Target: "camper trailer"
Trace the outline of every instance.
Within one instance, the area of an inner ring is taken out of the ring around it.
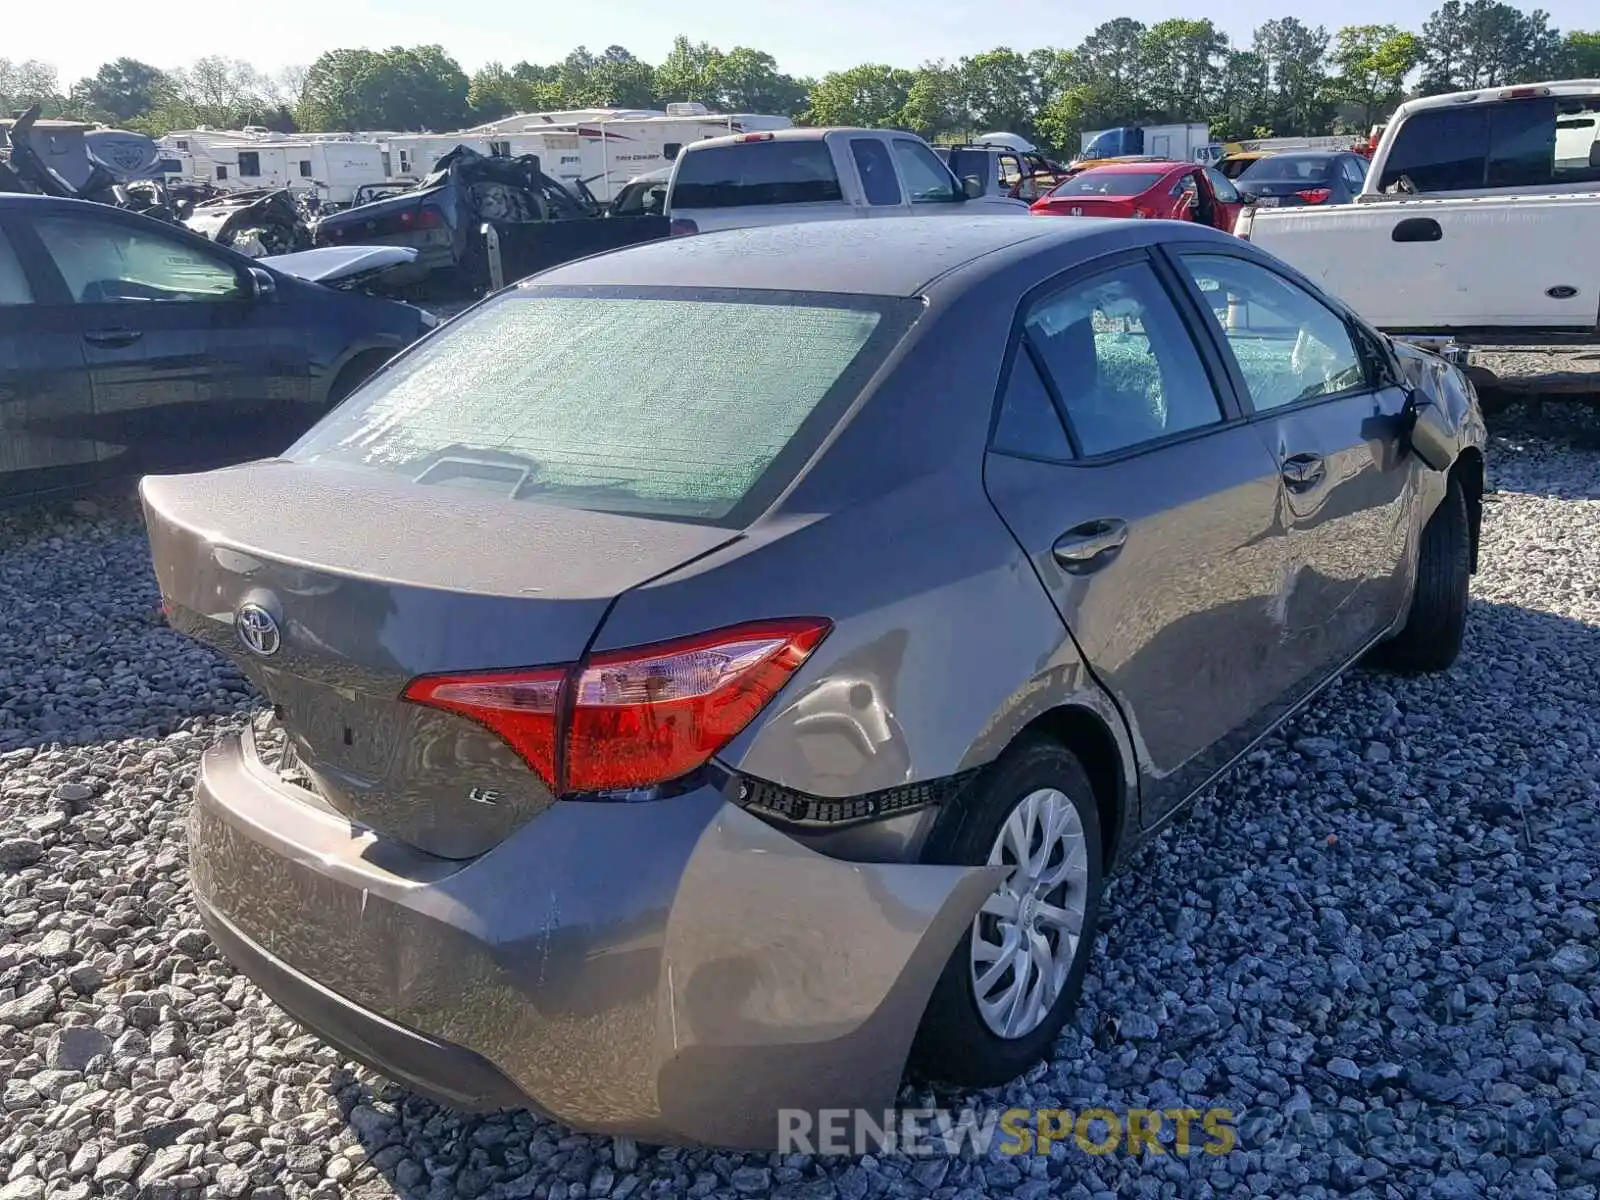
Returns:
[[[385,180],[382,150],[376,142],[351,140],[341,137],[261,135],[251,131],[186,130],[167,135],[161,142],[164,156],[176,161],[178,179],[208,183],[225,191],[287,188],[294,191],[314,191],[325,204],[342,205],[352,202],[357,188]]]

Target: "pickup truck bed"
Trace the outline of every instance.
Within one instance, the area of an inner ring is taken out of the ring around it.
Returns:
[[[1379,328],[1392,333],[1448,333],[1469,341],[1482,336],[1519,341],[1525,336],[1555,335],[1562,339],[1594,335],[1600,322],[1600,193],[1377,201],[1332,207],[1253,211],[1241,219],[1239,233],[1338,295]]]

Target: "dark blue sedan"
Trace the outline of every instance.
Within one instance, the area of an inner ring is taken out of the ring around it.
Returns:
[[[103,205],[30,195],[0,194],[0,503],[72,493],[151,472],[216,466],[277,453],[287,447],[330,407],[436,321],[414,306],[328,287],[251,260],[175,226]]]

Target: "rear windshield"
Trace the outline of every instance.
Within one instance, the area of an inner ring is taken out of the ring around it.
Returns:
[[[1600,96],[1515,100],[1416,113],[1400,126],[1377,186],[1381,192],[1422,193],[1490,188],[1533,188],[1600,182]]]
[[[1142,194],[1161,182],[1165,176],[1165,172],[1116,172],[1090,169],[1060,184],[1051,194],[1055,196],[1107,196],[1124,197]]]
[[[1329,179],[1334,159],[1322,156],[1276,155],[1258,160],[1249,167],[1240,177],[1240,182],[1321,182]]]
[[[824,140],[774,140],[689,149],[681,158],[669,202],[671,210],[699,209],[841,201],[843,196],[830,151]]]
[[[513,292],[444,328],[350,397],[288,452],[288,459],[373,470],[426,485],[468,488],[511,499],[732,525],[753,500],[764,506],[810,455],[920,308],[915,302],[787,295],[777,299],[705,299],[695,294],[562,294],[552,289]]]

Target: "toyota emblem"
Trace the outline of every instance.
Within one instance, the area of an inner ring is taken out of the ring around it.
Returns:
[[[237,610],[235,624],[241,641],[248,650],[259,656],[266,657],[277,653],[281,644],[281,636],[277,621],[265,608],[255,603],[246,603]]]

